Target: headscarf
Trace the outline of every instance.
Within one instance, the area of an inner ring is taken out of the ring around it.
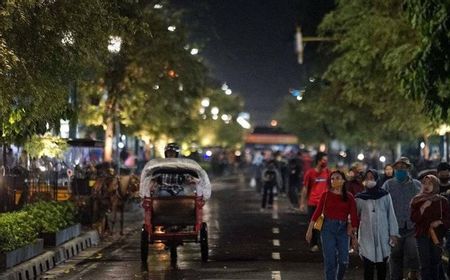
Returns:
[[[430,202],[437,201],[438,201],[442,198],[439,194],[439,179],[435,176],[430,174],[423,177],[426,178],[430,179],[431,182],[433,186],[433,189],[431,193],[428,193],[424,192],[424,185],[422,184],[420,193],[415,196],[411,201],[411,205],[412,204],[422,203],[428,200],[432,201]]]
[[[355,197],[358,198],[365,200],[376,200],[388,194],[387,190],[382,189],[380,184],[378,180],[378,174],[376,170],[372,169],[368,169],[365,173],[364,175],[364,179],[366,178],[368,173],[372,173],[375,180],[377,184],[375,186],[371,188],[367,188],[362,192],[356,195]]]

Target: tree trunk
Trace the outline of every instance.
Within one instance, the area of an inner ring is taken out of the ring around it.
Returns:
[[[113,150],[113,146],[114,126],[114,120],[113,115],[110,111],[106,114],[105,125],[106,123],[105,140],[104,161],[107,162],[112,162]]]
[[[426,135],[423,136],[425,146],[424,147],[422,150],[422,155],[425,160],[429,160],[430,150],[430,144],[429,137]]]

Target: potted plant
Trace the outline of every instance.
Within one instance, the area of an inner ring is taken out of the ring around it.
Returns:
[[[81,231],[81,225],[75,221],[75,207],[73,203],[66,201],[62,202],[48,201],[49,202],[39,201],[25,208],[34,218],[35,227],[39,233],[39,237],[44,238],[44,246],[57,246],[79,235]]]
[[[43,252],[43,239],[37,239],[38,234],[33,223],[29,223],[33,218],[30,214],[24,211],[0,214],[0,271],[4,270],[36,256]]]

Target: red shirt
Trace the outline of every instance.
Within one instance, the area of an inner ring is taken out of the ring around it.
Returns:
[[[354,197],[351,193],[347,192],[347,201],[342,201],[342,194],[336,194],[330,191],[323,194],[317,207],[311,219],[314,223],[318,218],[321,215],[324,203],[325,201],[324,216],[327,218],[336,220],[347,221],[350,214],[351,223],[354,228],[358,227],[358,222],[356,204]]]
[[[330,173],[327,168],[323,169],[319,172],[314,168],[310,168],[304,176],[304,180],[303,185],[307,188],[308,198],[307,204],[311,206],[317,206],[319,202],[321,195],[327,190],[329,173]]]

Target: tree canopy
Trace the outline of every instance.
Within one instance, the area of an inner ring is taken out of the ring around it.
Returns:
[[[354,0],[341,0],[334,11],[326,15],[320,26],[321,35],[336,38],[336,42],[330,45],[323,46],[324,52],[334,58],[319,81],[323,84],[306,90],[304,98],[301,102],[289,102],[285,108],[285,120],[298,131],[300,138],[321,141],[333,139],[343,140],[348,144],[371,144],[390,143],[407,140],[430,133],[432,129],[431,122],[423,113],[423,103],[409,99],[403,94],[400,77],[402,72],[411,60],[418,44],[419,37],[410,24],[402,5],[403,1],[394,1],[380,0],[373,2]]]
[[[424,0],[405,1],[410,22],[419,35],[420,40],[412,61],[408,65],[403,74],[403,81],[405,90],[408,95],[416,99],[424,101],[426,111],[433,117],[444,121],[448,121],[450,105],[450,2],[447,0],[428,1]]]
[[[35,133],[44,133],[48,125],[52,126],[58,123],[60,118],[67,118],[68,89],[72,81],[82,73],[86,66],[95,63],[96,59],[100,54],[97,47],[100,42],[105,41],[108,27],[111,19],[108,12],[110,6],[109,1],[96,0],[66,1],[46,1],[29,0],[25,1],[2,1],[0,5],[0,79],[0,98],[1,142],[6,143],[21,142]]]

